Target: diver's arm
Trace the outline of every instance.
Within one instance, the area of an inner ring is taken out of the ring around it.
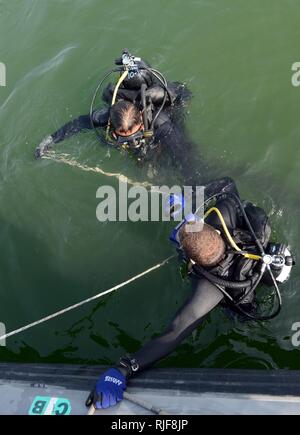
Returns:
[[[69,122],[62,127],[51,135],[53,139],[53,142],[56,144],[63,141],[68,138],[86,129],[91,129],[91,123],[89,115],[83,115]]]
[[[45,152],[52,148],[53,145],[59,143],[68,138],[84,130],[93,128],[90,117],[90,115],[83,115],[69,122],[62,127],[54,133],[44,138],[35,151],[35,157],[38,158],[42,156]],[[106,127],[109,117],[109,109],[105,107],[104,109],[98,110],[93,113],[93,122],[95,127]]]
[[[123,392],[127,387],[127,382],[130,377],[171,353],[203,320],[204,316],[210,312],[223,298],[222,293],[213,285],[205,279],[197,279],[196,287],[193,293],[185,304],[177,314],[175,318],[165,333],[151,341],[133,355],[121,358],[119,365],[108,370],[100,376],[94,388],[89,395],[86,402],[86,406],[90,407],[93,403],[96,408],[106,408],[115,405],[123,399]]]
[[[118,367],[127,378],[139,371],[142,370],[158,361],[174,351],[179,344],[197,327],[203,322],[204,318],[223,298],[222,293],[211,283],[205,279],[200,279],[195,279],[195,287],[191,295],[181,309],[177,313],[174,319],[165,332],[152,340],[144,346],[137,352],[129,357],[121,359],[121,366]],[[139,370],[132,370],[132,365],[134,369],[134,363]]]
[[[52,134],[53,142],[56,144],[86,129],[92,129],[93,127],[90,117],[90,115],[82,115],[76,119],[71,121]],[[95,127],[106,127],[109,117],[109,108],[104,108],[93,113],[93,122]]]

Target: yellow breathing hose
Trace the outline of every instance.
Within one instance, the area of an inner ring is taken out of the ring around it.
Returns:
[[[120,77],[115,87],[112,100],[111,106],[113,106],[114,105],[116,100],[117,94],[118,91],[120,86],[127,76],[128,74],[128,70],[126,69]]]
[[[258,261],[261,260],[262,257],[258,255],[249,253],[242,253],[242,251],[235,242],[232,237],[228,229],[224,219],[219,209],[215,207],[212,207],[205,213],[204,218],[205,220],[213,211],[217,214],[220,221],[224,230],[226,236],[228,240],[231,245],[237,252],[241,252],[242,255],[247,258]]]
[[[128,70],[126,69],[120,77],[115,87],[113,94],[111,105],[111,108],[115,103],[118,91],[120,87],[120,86],[127,76],[128,74]],[[110,126],[110,121],[109,119],[106,131],[106,141],[108,138]]]

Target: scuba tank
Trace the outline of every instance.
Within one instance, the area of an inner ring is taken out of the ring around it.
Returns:
[[[282,306],[282,301],[279,289],[278,284],[284,282],[289,278],[292,267],[295,263],[290,251],[286,245],[275,243],[269,243],[265,250],[262,243],[255,233],[242,203],[237,195],[233,193],[222,192],[222,193],[214,195],[209,200],[220,197],[229,197],[234,199],[236,204],[240,211],[250,235],[252,236],[252,243],[258,252],[246,250],[247,245],[240,247],[236,244],[229,232],[225,221],[222,216],[218,215],[222,223],[223,228],[229,243],[234,249],[227,252],[227,256],[222,266],[225,272],[221,274],[220,265],[214,268],[205,268],[200,265],[194,263],[191,270],[199,276],[203,276],[217,287],[224,295],[230,304],[252,320],[270,320],[278,315]],[[253,296],[256,289],[261,282],[274,287],[277,301],[277,309],[271,314],[267,316],[263,316],[253,315],[243,310],[241,305],[248,302]],[[179,231],[187,222],[186,218],[172,231],[170,239],[176,246],[179,251],[183,251],[180,245]],[[236,274],[229,278],[227,272],[234,261],[236,254],[245,257],[240,259],[241,267],[236,267],[239,275],[238,280]],[[206,211],[204,218],[213,211],[220,213],[216,206]],[[186,258],[187,263],[192,260]],[[256,265],[250,264],[257,261]],[[198,216],[194,220],[200,219]]]
[[[134,152],[139,152],[144,156],[149,148],[156,148],[153,143],[155,122],[165,106],[168,99],[171,105],[173,105],[173,100],[165,78],[160,72],[152,68],[145,62],[131,54],[125,48],[121,57],[115,61],[117,67],[110,70],[103,76],[96,89],[91,102],[90,111],[90,117],[92,126],[101,140]],[[93,117],[95,102],[99,92],[102,87],[105,80],[114,73],[118,73],[120,75],[117,83],[114,89],[113,95],[111,103],[111,107],[115,104],[119,88],[122,86],[128,89],[137,90],[141,90],[141,110],[143,118],[144,129],[130,136],[114,138],[110,130],[110,120],[109,120],[105,138],[97,129],[94,124]],[[158,83],[163,88],[164,96],[161,104],[153,117],[151,100],[146,98],[146,89],[156,83]]]

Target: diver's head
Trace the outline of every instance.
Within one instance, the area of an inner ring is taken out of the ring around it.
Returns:
[[[204,267],[209,267],[216,266],[224,256],[226,248],[225,243],[219,232],[209,225],[204,223],[201,231],[188,231],[189,224],[185,224],[181,229],[179,233],[179,237],[181,245],[186,255],[197,264]]]
[[[142,114],[139,109],[132,102],[121,100],[112,106],[110,110],[110,119],[111,125],[113,129],[113,135],[117,140],[117,137],[128,137],[133,135],[144,129],[143,128]]]

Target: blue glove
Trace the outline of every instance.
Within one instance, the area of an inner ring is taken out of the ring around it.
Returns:
[[[90,394],[86,402],[86,406],[94,405],[96,409],[107,408],[116,404],[123,399],[123,392],[126,388],[126,380],[124,375],[117,369],[111,368],[104,373],[98,380],[94,389]]]

